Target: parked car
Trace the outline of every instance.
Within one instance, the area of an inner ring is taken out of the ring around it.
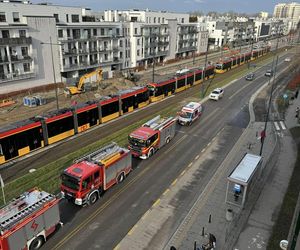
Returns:
[[[254,80],[255,75],[252,71],[251,73],[247,74],[245,78],[246,80],[250,81]]]
[[[211,93],[210,92],[209,99],[215,100],[218,100],[223,97],[224,93],[224,89],[220,88],[218,88],[214,89]]]
[[[273,75],[273,70],[272,69],[268,69],[265,74],[265,76],[272,77]]]

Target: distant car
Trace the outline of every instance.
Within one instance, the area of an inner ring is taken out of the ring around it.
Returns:
[[[224,93],[224,90],[221,88],[217,88],[215,89],[210,93],[209,98],[210,99],[214,100],[218,100],[223,97]]]
[[[252,71],[251,73],[247,74],[245,78],[246,80],[250,81],[254,80],[255,75]]]
[[[287,59],[286,57],[284,61],[286,62],[290,62],[291,60],[291,58],[287,57]]]
[[[268,69],[265,74],[265,76],[272,77],[273,75],[273,70],[272,69]]]

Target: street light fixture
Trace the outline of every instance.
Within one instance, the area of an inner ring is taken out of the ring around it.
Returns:
[[[50,41],[49,43],[45,42],[43,42],[39,43],[43,45],[45,44],[49,44],[50,46],[51,52],[51,56],[52,66],[54,82],[55,88],[56,104],[57,110],[59,110],[58,93],[56,78],[54,63],[53,50],[53,45],[57,45],[62,46],[62,44],[52,43],[52,38],[50,35]]]

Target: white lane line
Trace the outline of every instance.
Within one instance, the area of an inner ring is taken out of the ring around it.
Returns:
[[[277,122],[276,121],[274,122],[275,128],[278,132],[280,129],[280,128]]]
[[[280,121],[280,124],[283,130],[287,129],[286,128],[286,127],[283,121]]]

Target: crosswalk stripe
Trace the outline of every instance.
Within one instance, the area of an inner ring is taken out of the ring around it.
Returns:
[[[280,124],[283,130],[287,129],[286,128],[286,127],[283,121],[280,121]]]
[[[275,129],[279,131],[280,129],[280,128],[277,122],[276,121],[274,122],[275,128]]]

